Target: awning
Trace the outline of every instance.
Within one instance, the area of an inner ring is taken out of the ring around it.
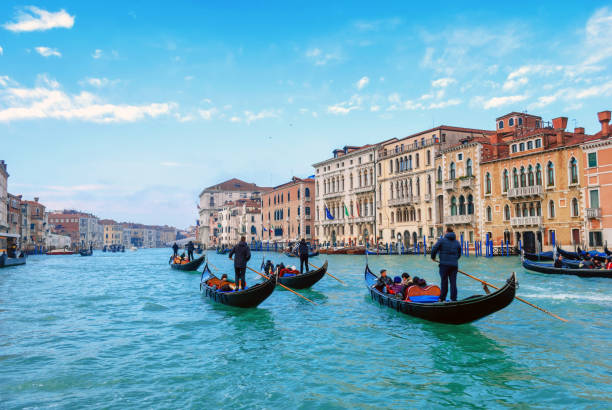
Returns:
[[[0,237],[13,238],[18,238],[21,236],[18,234],[4,233],[0,232]]]

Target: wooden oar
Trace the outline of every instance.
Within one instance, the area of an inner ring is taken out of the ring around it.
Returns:
[[[560,320],[564,322],[568,322],[568,320],[561,317],[555,314],[537,306],[515,295],[515,298],[520,301],[547,314]],[[491,287],[497,290],[499,288],[489,283],[467,273],[460,270],[456,270],[460,273],[482,283],[483,284]],[[439,264],[438,260],[433,259],[433,261]]]
[[[326,270],[326,274],[330,276],[335,279],[341,283],[346,286],[346,283],[341,280],[333,275],[327,271]],[[316,269],[320,269],[320,268],[313,264],[309,262],[309,265],[315,268]]]
[[[315,305],[318,305],[315,302],[298,293],[286,286],[277,281],[277,284],[280,286],[302,298],[310,302]],[[247,266],[247,270],[248,269],[267,279],[270,277],[253,269]],[[215,266],[211,264],[211,266],[217,270],[218,270]]]

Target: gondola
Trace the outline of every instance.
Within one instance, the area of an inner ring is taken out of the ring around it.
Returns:
[[[570,252],[566,251],[559,247],[556,248],[557,253],[563,256],[563,258],[574,260],[579,260],[583,259],[583,256],[581,251],[577,252]]]
[[[459,301],[451,302],[417,303],[394,298],[393,295],[385,294],[374,288],[377,278],[366,264],[365,273],[365,281],[372,299],[376,301],[381,305],[387,306],[405,314],[433,322],[449,324],[463,324],[472,322],[485,317],[508,306],[514,299],[517,285],[515,272],[510,276],[505,285],[495,292],[485,295],[475,295]]]
[[[215,301],[226,305],[243,308],[251,308],[259,305],[272,294],[276,286],[276,275],[271,275],[263,282],[257,283],[243,290],[226,292],[219,291],[208,285],[207,281],[216,277],[210,270],[207,265],[205,265],[200,284],[200,290],[209,298]]]
[[[218,254],[227,254],[230,250],[227,248],[223,249],[217,249],[216,252]]]
[[[293,289],[304,289],[312,287],[316,283],[323,278],[327,270],[328,262],[327,261],[318,269],[307,272],[308,273],[297,274],[293,276],[283,276],[278,278],[279,283]]]
[[[538,254],[534,253],[531,253],[523,252],[525,258],[532,261],[552,261],[554,260],[554,256],[552,251],[547,251],[549,252],[542,252]]]
[[[184,271],[196,271],[201,265],[204,261],[205,257],[204,255],[188,263],[184,264],[179,264],[171,263],[173,259],[170,259],[170,266],[174,269]]]
[[[568,267],[560,268],[555,268],[552,263],[540,263],[528,260],[523,258],[522,263],[524,268],[530,271],[547,274],[556,274],[573,275],[583,277],[595,277],[612,278],[612,270],[598,269],[585,269],[577,267],[571,267],[576,265],[573,262],[565,263]]]
[[[308,257],[310,258],[315,257],[319,255],[319,252],[317,251],[311,251],[313,252],[309,252]],[[285,253],[285,255],[289,257],[298,257],[298,255],[294,253],[290,252]]]
[[[0,257],[0,268],[8,267],[13,266],[22,265],[26,264],[26,255],[22,252],[20,255],[20,257],[10,258],[5,254],[1,254]]]
[[[83,250],[79,251],[80,256],[92,256],[93,252],[92,250]]]
[[[203,249],[201,248],[196,248],[194,251],[195,253],[199,255],[203,253]]]

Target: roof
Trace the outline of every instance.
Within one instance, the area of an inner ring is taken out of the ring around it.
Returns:
[[[448,131],[467,132],[485,134],[492,132],[491,130],[487,130],[470,128],[457,127],[453,126],[442,125],[437,127],[422,131],[403,137],[397,140],[398,142],[415,137],[420,135],[425,134],[436,131]]]
[[[496,121],[509,116],[520,116],[536,118],[541,118],[540,116],[529,114],[522,112],[518,112],[514,111],[501,116],[496,118]]]
[[[260,187],[253,183],[249,183],[235,178],[233,178],[228,180],[204,189],[203,192],[208,190],[229,191],[260,191],[270,189],[265,187]]]
[[[268,193],[270,193],[279,189],[301,183],[313,183],[316,181],[312,178],[304,178],[304,179],[294,176],[291,180],[287,182],[280,185],[276,186],[269,191]]]

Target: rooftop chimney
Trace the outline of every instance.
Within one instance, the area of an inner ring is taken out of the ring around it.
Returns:
[[[34,201],[37,202],[39,201],[39,197],[34,197]]]
[[[585,133],[585,128],[581,127],[576,127],[574,130],[574,134],[580,135],[584,135]]]
[[[567,126],[568,118],[566,117],[557,117],[552,120],[553,124],[553,127],[556,132],[556,139],[557,145],[563,145],[564,141],[564,138],[565,130]]]
[[[601,132],[602,136],[609,136],[610,134],[609,124],[611,117],[611,111],[603,111],[598,113],[598,117],[599,121],[601,124]]]

